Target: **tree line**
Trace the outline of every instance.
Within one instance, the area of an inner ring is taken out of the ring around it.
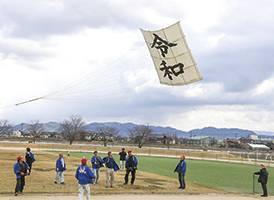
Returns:
[[[79,138],[83,138],[89,133],[86,128],[86,124],[81,116],[71,116],[66,119],[60,123],[59,128],[59,133],[68,141],[70,145]],[[127,130],[127,135],[131,142],[135,144],[140,148],[149,141],[153,133],[153,128],[152,130],[148,123],[146,124],[137,125],[132,128]],[[111,139],[119,137],[119,130],[113,126],[103,125],[96,128],[96,131],[92,133],[99,136],[101,141],[103,141],[104,146],[108,146],[107,145]],[[44,125],[38,120],[31,120],[28,126],[28,133],[32,139],[33,143],[46,131]],[[6,120],[0,120],[0,136],[7,134],[11,134],[13,127],[13,125]],[[178,136],[170,133],[166,133],[163,139],[169,149],[170,142],[173,138]]]

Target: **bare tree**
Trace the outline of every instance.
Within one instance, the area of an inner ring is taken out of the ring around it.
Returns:
[[[140,125],[136,126],[131,129],[128,129],[128,134],[132,141],[133,139],[134,143],[136,143],[138,144],[138,148],[142,148],[142,147],[149,138],[153,131],[149,126],[149,124],[146,125]]]
[[[13,126],[12,127],[12,123],[11,125],[8,120],[0,120],[0,136],[6,134],[11,134]]]
[[[164,134],[164,139],[163,137],[164,141],[163,139],[164,142],[162,143],[166,144],[168,150],[170,147],[172,143],[173,145],[175,141],[175,144],[178,144],[179,140],[177,133],[177,132],[172,133],[168,132]]]
[[[70,144],[71,145],[76,139],[78,135],[84,132],[85,132],[85,123],[82,118],[83,117],[77,116],[70,116],[68,120],[64,120],[64,121],[60,123],[60,132],[63,134],[64,138],[68,140]]]
[[[96,132],[98,133],[98,137],[99,136],[103,139],[100,139],[104,142],[104,146],[108,146],[107,145],[110,140],[110,139],[114,139],[118,135],[119,131],[117,128],[106,125],[102,126],[96,128]]]
[[[35,143],[37,137],[38,138],[45,130],[45,128],[43,124],[39,123],[39,120],[33,120],[28,126],[28,131],[33,140],[33,143]]]
[[[165,133],[164,138],[164,144],[166,144],[167,148],[168,149],[169,149],[171,144],[173,140],[173,134],[168,132],[169,133]]]

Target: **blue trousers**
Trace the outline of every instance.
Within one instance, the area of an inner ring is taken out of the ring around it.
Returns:
[[[96,181],[97,184],[98,182],[98,181],[100,173],[100,168],[93,168],[94,175],[96,178],[95,182]]]

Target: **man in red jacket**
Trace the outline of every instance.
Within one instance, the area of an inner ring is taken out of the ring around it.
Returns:
[[[17,196],[20,191],[20,194],[23,194],[23,190],[25,185],[25,176],[29,174],[29,168],[28,164],[24,161],[22,156],[18,156],[17,158],[17,162],[14,165],[14,173],[16,174],[17,182],[15,189],[15,196]]]

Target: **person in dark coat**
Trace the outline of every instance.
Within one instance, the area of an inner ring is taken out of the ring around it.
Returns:
[[[181,159],[176,167],[174,171],[174,173],[176,172],[178,173],[178,177],[180,185],[178,189],[180,189],[184,190],[186,186],[185,182],[185,178],[186,168],[185,155],[184,157],[182,154]]]
[[[17,182],[15,189],[15,196],[19,195],[18,194],[18,193],[23,194],[23,190],[25,185],[25,176],[29,174],[29,168],[28,164],[24,161],[22,156],[18,156],[17,158],[17,162],[14,165],[14,173],[16,174]]]
[[[138,162],[137,158],[133,155],[132,156],[132,152],[130,149],[128,152],[128,156],[126,160],[125,167],[126,174],[125,175],[125,181],[124,185],[127,185],[128,181],[129,173],[133,174],[132,175],[131,181],[131,185],[133,185],[135,180],[135,176],[137,168]]]
[[[120,170],[124,170],[125,168],[125,162],[127,153],[125,152],[125,148],[122,148],[121,152],[119,152],[120,158]]]
[[[32,167],[32,163],[36,162],[35,161],[34,155],[31,151],[29,147],[27,148],[26,149],[25,158],[26,162],[29,166],[29,175],[30,175]]]
[[[264,164],[260,165],[262,166],[262,169],[258,172],[254,172],[255,175],[259,175],[258,182],[261,183],[263,191],[263,195],[260,196],[265,197],[267,197],[268,196],[267,189],[266,185],[268,180],[268,173],[266,169],[266,165],[262,165]]]

